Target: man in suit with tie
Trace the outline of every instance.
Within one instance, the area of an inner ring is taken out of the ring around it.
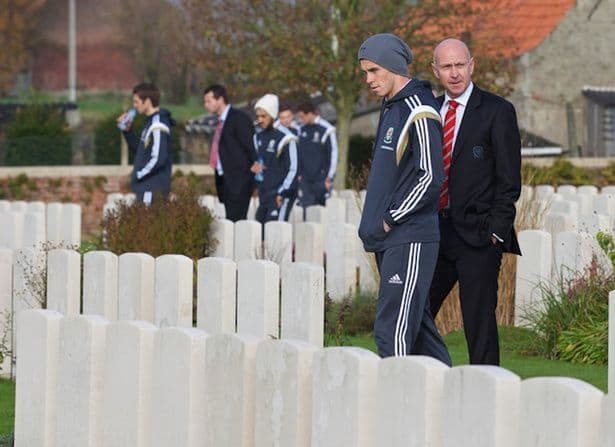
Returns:
[[[446,39],[436,47],[432,64],[433,71],[444,87],[446,93],[437,99],[443,123],[443,157],[445,177],[439,200],[439,222],[441,239],[437,264],[430,290],[430,303],[432,314],[436,316],[444,300],[457,281],[459,281],[461,309],[471,364],[500,364],[498,334],[495,313],[497,302],[498,276],[503,252],[521,254],[513,226],[516,211],[515,204],[521,191],[520,170],[521,158],[520,153],[521,145],[515,109],[511,103],[498,96],[480,89],[472,81],[474,61],[467,46],[458,39]]]
[[[226,218],[234,222],[239,220],[246,219],[250,200],[254,187],[254,173],[260,172],[260,166],[257,162],[253,142],[254,127],[248,115],[230,105],[226,89],[220,85],[211,85],[204,90],[204,107],[211,113],[218,115],[218,121],[210,147],[210,165],[215,171],[216,188],[219,199],[225,205]]]

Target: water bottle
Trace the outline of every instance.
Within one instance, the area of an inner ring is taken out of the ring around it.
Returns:
[[[130,108],[126,113],[122,119],[117,123],[117,127],[121,130],[123,131],[127,131],[130,125],[136,116],[138,111],[134,108]]]
[[[264,176],[262,171],[260,172],[255,174],[254,178],[256,182],[261,182],[264,180]],[[262,167],[264,165],[264,161],[262,157],[259,157],[258,162]]]

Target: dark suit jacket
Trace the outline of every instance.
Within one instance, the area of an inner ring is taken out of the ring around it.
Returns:
[[[521,254],[513,225],[516,213],[515,204],[521,192],[520,170],[521,164],[521,142],[514,106],[503,98],[480,89],[474,84],[455,142],[449,178],[449,194],[450,212],[453,225],[460,237],[471,246],[479,247],[489,245],[492,232],[502,238],[504,251]],[[437,99],[439,107],[443,104],[444,95]]]
[[[216,184],[220,200],[224,202],[225,199],[236,200],[246,195],[251,195],[254,186],[253,175],[250,168],[256,160],[256,153],[253,140],[254,128],[251,120],[247,114],[231,106],[224,124],[219,145],[219,155],[224,174],[221,179],[216,172]]]

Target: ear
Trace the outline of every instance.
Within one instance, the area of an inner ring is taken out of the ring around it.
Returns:
[[[440,79],[439,75],[439,71],[438,71],[436,66],[432,61],[431,66],[432,70],[434,74],[437,79]]]
[[[472,75],[474,70],[474,59],[472,56],[470,59],[469,65],[470,75]]]

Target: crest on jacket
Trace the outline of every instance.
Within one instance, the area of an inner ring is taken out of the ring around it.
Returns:
[[[394,131],[394,127],[389,127],[388,130],[387,130],[383,140],[385,144],[391,144]]]

